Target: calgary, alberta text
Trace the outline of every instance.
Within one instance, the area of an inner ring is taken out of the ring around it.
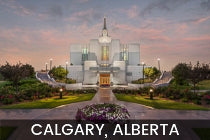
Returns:
[[[39,124],[33,124],[31,128],[31,131],[33,135],[59,135],[102,135],[105,124],[84,124],[86,125],[79,124],[75,125],[67,124],[62,125],[56,124],[47,124],[43,125]],[[179,135],[179,132],[177,127],[176,124],[168,124],[164,123],[162,124],[133,124],[129,125],[127,124],[119,125],[121,124],[117,124],[113,125],[116,127],[112,130],[114,130],[112,134],[115,135],[126,135],[124,136],[133,135]],[[106,133],[105,136],[107,135]]]

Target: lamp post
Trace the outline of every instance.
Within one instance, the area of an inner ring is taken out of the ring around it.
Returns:
[[[53,59],[51,57],[50,62],[50,71],[52,68],[52,61]]]
[[[143,69],[143,85],[144,83],[144,67],[145,63],[143,62],[142,61]]]
[[[153,100],[153,89],[151,89],[149,90],[150,94],[150,100]]]
[[[158,64],[158,68],[160,72],[160,58],[157,58]]]
[[[67,69],[68,61],[66,61],[66,85],[67,83]]]
[[[60,88],[60,99],[62,99],[62,94],[63,90],[64,89]]]
[[[47,67],[48,63],[45,63],[46,69],[46,73],[47,71]]]

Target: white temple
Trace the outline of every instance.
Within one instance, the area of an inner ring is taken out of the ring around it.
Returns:
[[[100,35],[98,39],[91,39],[89,43],[84,45],[80,44],[71,44],[70,49],[70,61],[71,65],[67,68],[69,72],[68,77],[74,79],[79,83],[87,84],[91,84],[96,85],[94,84],[105,85],[126,84],[132,81],[143,77],[142,72],[143,68],[140,65],[140,43],[135,43],[121,44],[119,39],[113,39],[109,36],[108,31],[106,25],[106,18],[104,18],[104,25],[102,30],[102,34]]]

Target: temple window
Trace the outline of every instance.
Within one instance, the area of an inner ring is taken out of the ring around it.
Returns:
[[[108,61],[109,59],[109,53],[108,46],[102,46],[102,61]]]
[[[88,60],[88,49],[87,48],[83,48],[82,51],[82,61],[84,61]]]
[[[128,59],[128,51],[127,47],[124,47],[123,50],[122,55],[122,59],[125,61],[129,60]]]

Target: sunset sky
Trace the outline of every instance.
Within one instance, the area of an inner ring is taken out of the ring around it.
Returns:
[[[32,64],[38,70],[45,68],[45,62],[49,63],[49,59],[53,57],[53,65],[64,65],[66,60],[69,60],[70,43],[88,43],[90,39],[98,38],[101,33],[103,21],[103,17],[107,16],[107,26],[110,36],[116,39],[120,39],[121,43],[140,42],[141,62],[144,61],[147,65],[157,66],[157,58],[161,58],[161,70],[170,70],[179,62],[190,62],[195,63],[198,61],[206,63],[210,63],[210,0],[121,0],[32,0],[0,0],[0,66],[7,61],[13,64],[19,62]]]

